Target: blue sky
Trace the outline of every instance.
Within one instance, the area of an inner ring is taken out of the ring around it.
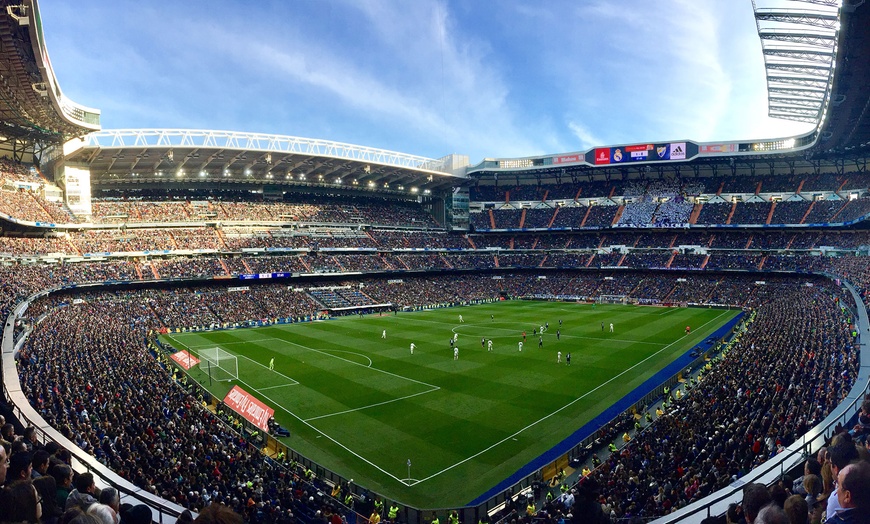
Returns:
[[[474,164],[486,157],[516,157],[578,151],[599,145],[684,139],[711,141],[785,137],[808,131],[812,126],[768,118],[762,53],[749,0],[489,0],[302,0],[210,1],[39,0],[51,61],[63,92],[78,103],[101,109],[103,128],[187,128],[259,132],[332,140],[431,157],[467,153]]]

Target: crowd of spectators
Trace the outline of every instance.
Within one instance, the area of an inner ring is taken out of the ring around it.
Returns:
[[[734,209],[734,213],[731,219],[731,224],[766,224],[769,213],[772,207],[772,202],[739,202]]]
[[[809,210],[812,202],[803,200],[801,201],[786,201],[778,202],[771,217],[770,224],[799,224],[803,223],[803,219]]]
[[[823,420],[828,412],[844,398],[857,375],[858,361],[848,327],[828,285],[817,281],[814,287],[804,286],[801,282],[779,283],[758,301],[751,326],[686,396],[671,403],[664,414],[637,435],[627,446],[612,454],[587,477],[601,488],[598,501],[608,509],[611,518],[656,517],[688,504],[730,484],[750,470],[781,451],[807,430]]]
[[[407,202],[354,201],[350,202],[325,199],[319,202],[282,202],[203,200],[180,199],[176,200],[148,200],[136,197],[126,199],[113,197],[92,199],[92,214],[89,218],[95,223],[141,223],[208,221],[247,221],[354,224],[369,224],[433,229],[442,227],[419,204]]]
[[[715,203],[704,203],[702,206],[695,224],[703,225],[718,224],[737,223],[733,221],[729,222],[728,219],[734,206],[732,203],[719,202]]]

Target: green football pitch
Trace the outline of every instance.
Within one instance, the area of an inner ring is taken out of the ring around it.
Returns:
[[[733,311],[697,308],[668,308],[527,301],[507,301],[480,305],[384,315],[352,316],[326,321],[220,331],[175,334],[165,337],[174,347],[192,351],[218,347],[237,356],[239,379],[232,382],[210,382],[200,366],[192,369],[190,375],[221,399],[236,384],[274,409],[276,421],[292,432],[283,442],[302,455],[390,499],[421,508],[440,508],[464,506],[557,444],[737,314]],[[533,331],[548,323],[541,348]],[[457,334],[458,360],[448,341]],[[493,340],[493,351],[481,345],[481,338]],[[524,330],[527,336],[522,352],[518,346]]]

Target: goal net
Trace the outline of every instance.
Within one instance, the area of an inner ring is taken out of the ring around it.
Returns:
[[[208,373],[211,378],[218,381],[238,380],[238,361],[236,356],[218,347],[199,350],[199,357],[201,358],[200,369]]]
[[[601,295],[598,300],[598,303],[603,304],[627,304],[628,295]]]

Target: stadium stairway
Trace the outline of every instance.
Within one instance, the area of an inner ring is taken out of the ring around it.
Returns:
[[[54,220],[52,217],[50,212],[40,200],[36,198],[36,196],[28,191],[26,193],[37,205],[43,212],[47,218],[42,219],[48,222],[53,222]]]
[[[679,235],[674,235],[674,236],[668,246],[669,248],[673,248],[677,240],[678,236]]]
[[[709,261],[710,257],[709,253],[708,255],[706,255],[700,267],[700,269],[704,270]]]
[[[693,225],[697,223],[697,220],[700,214],[703,207],[703,203],[696,203],[694,206],[689,218],[689,224]]]
[[[755,191],[755,195],[759,195],[762,189],[762,182],[759,180],[756,187]]]
[[[730,225],[737,206],[737,202],[736,201],[732,203],[732,207],[731,211],[730,211],[725,223],[726,225]]]
[[[152,263],[150,266],[149,266],[155,279],[159,279],[161,278],[157,269],[156,265]]]
[[[76,253],[80,256],[84,255],[83,254],[81,250],[73,243],[72,239],[68,236],[66,239],[67,244],[69,245],[72,251],[72,252]]]
[[[519,228],[522,229],[524,228],[524,223],[526,218],[527,210],[526,208],[522,208],[519,224]]]
[[[218,258],[218,260],[222,268],[226,275],[227,276],[231,276],[231,273],[228,268],[223,258]]]
[[[841,214],[844,209],[850,204],[850,201],[846,201],[839,209],[838,211],[831,216],[828,220],[829,222],[833,222],[836,217]]]
[[[230,251],[230,249],[227,243],[226,242],[226,238],[221,229],[216,228],[215,231],[219,240],[221,245],[222,245],[225,250]]]
[[[801,194],[802,189],[805,182],[805,179],[802,179],[799,184],[796,190],[796,194]]]
[[[775,210],[777,206],[777,201],[772,201],[771,206],[766,219],[765,224],[768,225],[770,224]],[[761,184],[759,181],[759,185]]]
[[[471,237],[466,235],[466,237],[465,237],[473,249],[477,250],[477,247],[473,241]]]
[[[624,211],[625,207],[625,205],[620,205],[617,211],[611,224],[612,227],[615,227],[619,221],[620,218]]]
[[[492,209],[489,209],[488,211],[490,223],[491,228],[494,229],[496,228],[494,214]]]
[[[671,255],[668,261],[665,266],[669,270],[676,256],[677,252],[675,250]],[[666,301],[667,297],[664,298],[666,299],[662,301]],[[670,294],[669,292],[668,297]]]
[[[246,259],[242,258],[240,259],[247,272],[250,274],[254,273],[253,272],[251,268],[245,260]]]
[[[759,271],[760,270],[763,269],[763,268],[768,257],[766,254],[765,256],[763,256],[758,266]]]
[[[560,208],[556,207],[552,216],[547,226],[548,229],[551,228],[559,212]]]
[[[836,191],[836,193],[840,193],[849,180],[848,178],[845,178],[841,184],[838,187]]]
[[[592,206],[588,206],[580,225],[581,228],[584,227],[587,220],[592,209]]]
[[[743,249],[749,249],[752,243],[754,238],[754,234],[750,234],[749,239],[748,237],[747,242]]]
[[[813,200],[810,205],[809,207],[802,217],[799,223],[800,224],[804,224],[807,218],[812,211],[817,201]],[[803,184],[803,180],[802,183],[800,184]]]
[[[177,241],[174,235],[171,232],[167,235],[169,236],[169,239],[174,247],[175,251],[176,250],[180,249]]]

